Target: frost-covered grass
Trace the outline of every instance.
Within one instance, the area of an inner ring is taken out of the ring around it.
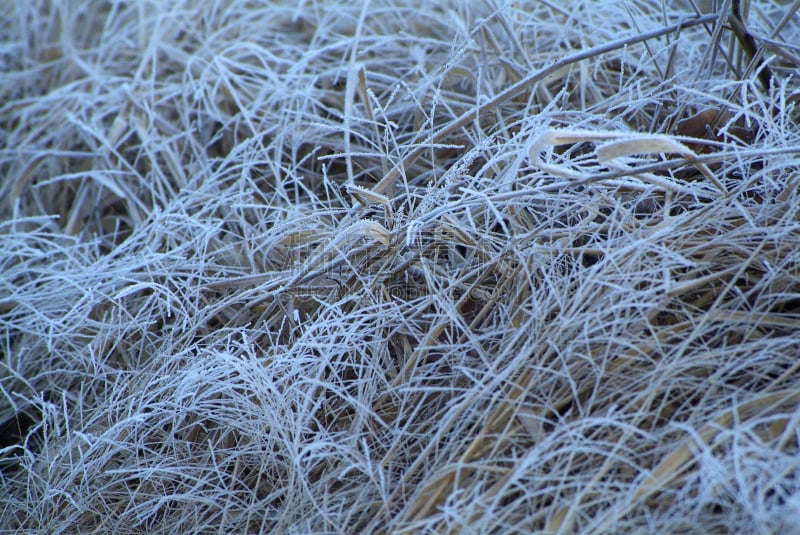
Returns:
[[[5,3],[0,20],[0,449],[0,530],[21,533],[529,533],[786,533],[800,530],[800,82],[800,2],[752,1],[735,36],[731,2],[698,6],[660,0],[537,2],[327,1],[323,2],[31,0]]]

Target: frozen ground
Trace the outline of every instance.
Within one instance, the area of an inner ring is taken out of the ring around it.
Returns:
[[[0,529],[14,533],[784,533],[800,531],[800,129],[798,125],[800,1],[709,2],[699,7],[676,1],[457,2],[5,1],[0,27]]]

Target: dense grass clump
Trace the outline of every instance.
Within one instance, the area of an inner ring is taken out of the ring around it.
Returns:
[[[800,530],[800,81],[800,1],[706,2],[438,2],[418,1],[202,2],[8,1],[0,16],[0,490],[0,531],[17,533],[786,533]]]

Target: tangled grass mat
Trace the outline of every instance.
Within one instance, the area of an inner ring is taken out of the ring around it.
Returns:
[[[800,2],[529,1],[167,1],[32,0],[6,3],[0,29],[0,530],[16,533],[784,533],[800,531],[800,132],[798,125]]]

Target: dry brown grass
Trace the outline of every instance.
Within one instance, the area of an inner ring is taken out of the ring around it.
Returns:
[[[800,198],[798,87],[800,2],[754,1],[735,18],[737,2],[695,8],[649,0],[622,2],[286,2],[31,2],[16,2],[1,17],[0,137],[0,421],[6,433],[0,452],[0,529],[20,533],[623,533],[780,533],[800,530]]]

